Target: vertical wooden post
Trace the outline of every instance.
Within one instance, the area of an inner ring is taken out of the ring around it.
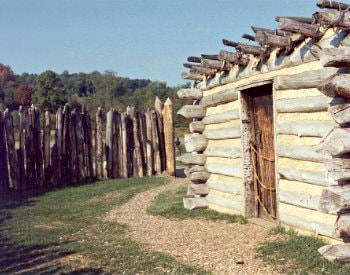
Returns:
[[[152,116],[150,111],[148,110],[147,109],[146,116],[146,145],[147,165],[147,174],[148,176],[152,176],[154,171],[154,163],[153,144],[152,125]]]
[[[70,147],[69,158],[70,168],[71,182],[73,183],[77,183],[79,178],[79,173],[77,165],[78,164],[77,157],[77,153],[76,128],[77,112],[75,108],[71,113],[69,128],[69,133],[70,141],[69,139]]]
[[[63,170],[62,165],[63,167],[62,159],[63,151],[62,147],[63,143],[63,116],[61,107],[57,109],[56,118],[56,132],[55,134],[56,154],[57,157],[56,166],[51,165],[56,168],[55,169],[55,173],[57,176],[57,180],[54,182],[56,183],[63,180],[62,176],[63,172]]]
[[[121,116],[121,128],[122,148],[121,152],[122,156],[121,171],[121,176],[125,178],[129,177],[128,176],[128,145],[129,141],[128,136],[128,127],[127,122],[128,124],[128,118],[126,114],[127,113],[122,113]]]
[[[80,112],[76,111],[75,122],[75,129],[76,139],[75,137],[76,143],[76,154],[77,154],[76,158],[77,164],[76,162],[77,174],[77,181],[82,183],[86,181],[86,175],[87,173],[85,168],[84,159],[84,133],[82,121],[82,116]]]
[[[163,116],[163,110],[164,106],[161,100],[157,96],[155,100],[155,109],[157,116],[158,131],[159,139],[159,150],[161,165],[161,171],[167,170],[166,169],[166,163],[165,146],[164,135]]]
[[[162,171],[161,166],[161,160],[159,148],[159,134],[158,129],[157,114],[155,111],[151,111],[152,131],[153,150],[154,154],[154,167],[155,171],[157,174],[161,174]]]
[[[134,151],[134,143],[133,130],[132,113],[134,112],[134,108],[129,106],[127,106],[126,115],[127,113],[126,120],[126,127],[128,143],[127,144],[127,158],[128,160],[127,165],[128,173],[128,177],[136,176],[135,158]]]
[[[139,137],[140,137],[139,129],[138,125],[137,112],[134,107],[133,113],[132,111],[131,116],[133,128],[134,150],[134,158],[135,156],[134,167],[135,171],[134,175],[136,176],[143,177],[143,170],[142,157],[141,152],[140,141]]]
[[[50,126],[51,123],[49,111],[46,111],[44,115],[43,134],[43,145],[44,165],[44,182],[47,188],[50,183],[51,172],[50,165],[50,136],[51,130]],[[56,166],[55,169],[57,169]]]
[[[70,184],[71,180],[71,176],[70,171],[71,173],[69,157],[70,153],[70,127],[71,113],[70,106],[69,104],[65,104],[63,111],[63,127],[62,148],[62,168],[63,180],[61,184],[62,185],[66,185]]]
[[[26,130],[25,144],[26,164],[26,188],[27,190],[32,192],[34,189],[34,183],[36,182],[35,171],[35,160],[33,136],[33,119],[34,113],[33,115],[34,108],[30,107],[27,111]]]
[[[140,142],[141,154],[142,160],[143,174],[146,175],[147,173],[147,152],[146,154],[147,149],[146,140],[147,142],[146,127],[146,121],[145,114],[141,113],[138,113],[138,119]]]
[[[58,147],[56,142],[53,146],[52,146],[50,155],[51,159],[51,167],[54,169],[51,169],[51,176],[50,183],[53,188],[57,187],[59,180],[60,180],[58,166],[59,168],[59,164]],[[57,167],[57,169],[54,168]]]
[[[120,164],[119,159],[119,138],[120,118],[120,114],[116,111],[114,111],[113,114],[113,123],[112,142],[112,150],[113,148],[112,157],[112,174],[113,178],[118,178],[119,176],[119,168]]]
[[[84,153],[85,151],[85,160],[84,162],[86,167],[87,173],[87,177],[89,181],[92,181],[94,178],[93,156],[92,133],[91,124],[91,119],[89,114],[84,107],[82,116],[83,118],[84,140],[85,146]]]
[[[23,110],[22,106],[20,106],[19,109],[18,113],[19,117],[19,148],[17,152],[18,168],[18,172],[19,188],[21,192],[25,187],[26,173],[24,162],[25,164],[25,134],[26,136],[25,129],[25,113]]]
[[[114,116],[113,118],[114,111],[111,109],[107,112],[106,117],[106,130],[105,149],[105,155],[107,170],[107,177],[112,178],[113,158],[113,136]]]
[[[39,108],[33,107],[34,121],[34,132],[33,130],[34,137],[34,144],[35,158],[36,178],[36,183],[38,188],[42,190],[44,179],[43,174],[43,158],[41,133],[40,117],[40,113],[38,109]]]
[[[170,98],[168,98],[165,103],[163,112],[164,126],[165,145],[166,161],[166,167],[167,173],[171,176],[175,176],[176,169],[175,156],[175,152],[174,137],[175,139],[174,130],[173,109],[173,104]]]
[[[9,191],[9,178],[8,169],[7,154],[5,136],[5,128],[3,114],[0,110],[0,190],[1,196]]]
[[[7,149],[7,153],[9,165],[10,179],[10,183],[11,187],[15,190],[18,190],[17,168],[17,160],[15,146],[14,130],[13,125],[13,119],[11,114],[7,108],[4,113],[4,119],[6,138]]]
[[[96,114],[96,126],[95,137],[96,143],[95,141],[96,153],[96,177],[99,179],[103,178],[103,139],[102,120],[102,111],[101,107],[99,107]]]

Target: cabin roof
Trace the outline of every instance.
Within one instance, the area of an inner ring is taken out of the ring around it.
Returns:
[[[279,57],[284,57],[291,55],[295,49],[307,40],[311,40],[312,43],[316,43],[321,39],[328,29],[333,28],[339,31],[350,29],[350,4],[333,1],[322,0],[318,0],[316,5],[321,9],[316,12],[309,18],[305,17],[285,16],[278,16],[274,19],[278,24],[278,29],[270,29],[253,26],[251,28],[254,34],[243,34],[242,37],[246,41],[242,42],[237,42],[224,39],[222,41],[225,46],[236,49],[234,51],[222,50],[216,54],[202,54],[199,56],[189,56],[186,63],[184,63],[184,67],[190,70],[182,73],[182,78],[195,81],[195,83],[205,80],[213,79],[217,73],[227,73],[234,67],[245,68],[253,58],[256,62],[257,69],[268,60],[273,51]]]

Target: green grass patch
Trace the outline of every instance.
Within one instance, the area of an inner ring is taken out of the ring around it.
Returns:
[[[299,235],[296,231],[279,226],[270,230],[270,234],[277,237],[262,244],[257,250],[258,257],[260,257],[268,263],[276,267],[277,270],[285,274],[350,274],[350,264],[342,264],[339,262],[330,262],[320,256],[317,249],[327,244],[322,240],[312,236],[307,236]]]
[[[150,251],[126,237],[127,227],[115,221],[106,221],[106,214],[114,208],[125,203],[138,193],[166,183],[166,178],[146,177],[141,179],[139,178],[103,181],[92,184],[58,190],[22,203],[11,202],[3,205],[0,209],[0,274],[24,271],[29,274],[52,273],[99,274],[103,273],[124,274],[162,274],[166,273],[179,274],[206,274],[203,270],[181,264],[172,257],[166,254]]]
[[[155,199],[151,205],[147,208],[147,212],[152,215],[157,215],[165,217],[169,219],[176,219],[180,220],[194,218],[203,218],[216,221],[217,220],[224,220],[230,223],[234,223],[238,222],[242,224],[248,222],[243,216],[239,215],[232,215],[220,213],[216,211],[208,209],[204,209],[188,210],[183,207],[183,203],[182,199],[186,194],[186,188],[187,187],[183,186],[176,189],[172,190],[165,191],[159,194]]]

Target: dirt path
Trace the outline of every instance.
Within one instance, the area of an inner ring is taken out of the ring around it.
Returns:
[[[172,183],[139,194],[126,204],[113,210],[108,214],[107,219],[116,220],[121,223],[125,223],[130,227],[129,236],[153,250],[167,253],[174,256],[178,260],[186,264],[201,267],[216,274],[273,274],[272,268],[268,267],[261,260],[254,257],[254,248],[262,241],[266,238],[266,229],[254,224],[229,224],[225,222],[216,222],[198,219],[192,219],[181,221],[174,221],[161,217],[148,215],[145,210],[152,202],[156,195],[163,191],[175,188],[180,185],[185,183],[185,179],[176,179]],[[244,261],[244,264],[239,264],[240,261]]]

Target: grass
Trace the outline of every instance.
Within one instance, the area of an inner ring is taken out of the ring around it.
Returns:
[[[109,221],[105,219],[106,213],[112,209],[126,202],[138,193],[166,183],[165,178],[140,178],[118,180],[112,180],[76,187],[72,187],[55,191],[22,203],[14,202],[3,204],[0,210],[0,273],[24,272],[30,274],[48,273],[99,274],[103,273],[126,274],[199,274],[207,274],[202,270],[181,264],[172,257],[162,253],[150,251],[126,237],[128,227],[115,221]]]
[[[342,264],[339,262],[330,262],[320,256],[317,250],[322,246],[327,244],[324,241],[316,237],[300,235],[293,230],[288,230],[283,227],[280,226],[272,228],[269,233],[273,236],[272,240],[263,243],[257,250],[258,256],[268,263],[272,264],[274,266],[281,272],[285,274],[350,274],[350,264]]]
[[[157,215],[165,217],[169,219],[174,219],[181,220],[193,218],[202,218],[215,221],[220,220],[224,220],[230,223],[234,223],[238,222],[242,224],[248,222],[243,216],[239,215],[232,215],[220,213],[216,211],[208,209],[204,209],[190,210],[184,209],[182,200],[186,193],[186,187],[180,187],[173,190],[165,191],[161,193],[157,196],[152,204],[147,208],[147,212],[152,215]]]

